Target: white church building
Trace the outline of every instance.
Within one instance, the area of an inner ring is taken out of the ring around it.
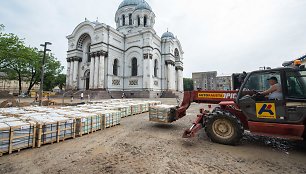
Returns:
[[[124,0],[120,5],[115,15],[116,29],[99,21],[92,22],[86,19],[75,28],[71,35],[67,36],[68,41],[67,62],[67,75],[66,88],[72,90],[104,90],[115,93],[123,93],[136,97],[158,97],[164,91],[183,91],[183,51],[179,40],[170,32],[165,32],[161,37],[157,35],[154,29],[155,19],[155,15],[150,6],[145,0]]]

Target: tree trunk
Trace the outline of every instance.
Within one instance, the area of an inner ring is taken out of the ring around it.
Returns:
[[[19,96],[21,94],[22,88],[22,83],[21,74],[19,71],[18,73],[19,87]]]
[[[29,94],[31,90],[37,82],[37,80],[34,80],[36,81],[32,81],[34,82],[30,84],[27,91],[28,93]]]
[[[37,81],[37,79],[34,80],[34,79],[36,75],[36,71],[33,70],[33,66],[32,69],[32,71],[31,78],[27,92],[27,94],[29,94],[31,90]]]

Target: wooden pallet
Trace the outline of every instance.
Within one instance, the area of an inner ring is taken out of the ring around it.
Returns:
[[[164,124],[173,123],[170,121],[162,121],[158,119],[154,119],[150,118],[149,121],[159,123],[166,123]]]
[[[62,121],[55,122],[53,123],[49,123],[37,124],[37,137],[36,141],[38,149],[42,145],[49,144],[58,143],[67,139],[74,138],[75,138],[76,134],[76,120],[72,118],[72,122]],[[70,132],[72,133],[67,136],[62,137],[61,134],[62,131],[72,131]],[[55,130],[49,131],[44,131],[44,128],[45,130],[47,126],[50,126],[55,127]],[[61,127],[66,124],[70,125],[70,127],[68,128],[61,128]],[[44,137],[48,136],[51,135],[51,137],[48,141],[46,137],[45,139]],[[52,134],[56,134],[54,138],[53,139]],[[53,126],[54,125],[56,126]]]
[[[87,134],[87,135],[100,130],[104,129],[104,116],[100,115],[96,115],[98,116],[94,116],[86,118],[78,118],[76,119],[77,125],[76,123],[77,128],[76,129],[76,133],[78,136],[82,136]],[[87,131],[83,130],[87,125],[88,129]],[[93,120],[96,119],[96,122],[94,124]],[[85,121],[81,119],[83,119],[88,119]],[[97,120],[100,120],[99,123]]]
[[[32,149],[36,147],[27,147],[25,148],[21,148],[13,149],[11,153],[7,152],[6,153],[0,152],[0,157],[4,156],[2,155],[7,155],[20,152],[22,150]]]
[[[108,127],[106,127],[106,129],[114,127],[121,125],[120,123],[118,124],[114,124]]]
[[[8,131],[9,137],[0,139],[0,141],[8,141],[8,149],[4,151],[0,151],[0,156],[2,156],[4,154],[10,154],[16,151],[18,151],[18,152],[23,149],[30,148],[35,148],[36,129],[36,125],[34,124],[29,124],[31,125],[27,128],[23,128],[19,126],[12,127],[1,129],[0,130],[1,131]],[[27,138],[30,139],[31,136],[32,138],[30,141],[29,139],[28,145],[27,145],[20,147],[13,144],[15,140],[23,138]],[[16,136],[15,134],[18,130],[22,130],[23,129],[29,129],[29,133],[23,136]]]
[[[108,117],[104,116],[104,129],[107,128],[113,127],[120,124],[121,115],[120,117],[118,117],[120,116],[115,114],[119,114],[114,111],[108,114],[110,114],[110,115],[108,119],[111,119],[108,121],[112,123],[107,124],[107,118]],[[113,121],[116,119],[118,119],[118,122],[116,123]],[[118,112],[120,112],[120,111],[116,111]]]

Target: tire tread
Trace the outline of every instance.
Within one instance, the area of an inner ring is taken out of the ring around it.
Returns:
[[[237,117],[230,113],[230,112],[219,109],[218,109],[208,115],[204,123],[205,127],[205,131],[208,137],[214,142],[227,145],[237,145],[240,141],[243,136],[244,130],[243,124],[241,122]],[[212,125],[214,121],[218,119],[219,118],[225,118],[229,119],[231,123],[235,125],[234,130],[235,131],[233,137],[228,139],[222,139],[214,135],[213,131],[212,130]]]

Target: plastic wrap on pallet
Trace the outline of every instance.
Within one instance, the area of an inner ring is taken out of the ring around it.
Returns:
[[[134,102],[134,103],[139,105],[140,107],[140,112],[142,113],[150,111],[149,110],[149,103],[145,102],[139,102],[141,101],[137,102]]]
[[[150,107],[149,115],[149,119],[150,121],[159,122],[170,123],[174,121],[175,116],[175,112],[176,106],[170,105],[158,105]]]
[[[92,118],[92,129],[91,127],[92,131],[94,131],[99,130],[104,128],[103,125],[103,121],[101,121],[105,118],[102,115],[98,114],[100,110],[101,111],[105,111],[102,109],[85,109],[82,111],[96,115],[90,118]]]
[[[0,153],[7,153],[9,150],[9,145],[8,141],[9,143],[10,130],[10,126],[5,123],[0,123]]]
[[[105,119],[105,127],[108,128],[114,125],[114,122],[113,117],[114,119],[113,113],[109,111],[105,111],[104,113]]]
[[[107,110],[120,111],[121,113],[121,117],[125,117],[128,116],[127,113],[127,108],[130,108],[127,106],[124,107],[112,104],[113,105],[109,105],[104,107],[103,108]]]
[[[70,138],[74,137],[75,135],[75,120],[71,118],[67,118],[60,114],[54,113],[37,113],[33,114],[25,114],[19,118],[26,121],[36,122],[39,125],[37,126],[38,138],[37,136],[38,145],[56,142]]]
[[[20,121],[15,121],[13,122],[5,122],[11,127],[11,131],[13,130],[14,132],[12,133],[15,138],[14,137],[11,143],[13,152],[15,150],[31,147],[33,147],[33,144],[35,140],[34,132],[35,126],[32,124],[26,122]]]
[[[121,112],[119,111],[109,110],[105,110],[103,111],[96,111],[95,113],[99,114],[100,115],[104,118],[104,128],[107,128],[120,124],[121,120]]]
[[[121,115],[121,111],[112,111],[113,115],[113,124],[116,125],[120,124],[122,116]]]
[[[36,129],[35,131],[35,126],[36,125],[21,121],[15,121],[11,122],[1,123],[0,134],[0,153],[11,153],[16,150],[20,150],[25,148],[34,147],[35,145],[35,135]],[[4,125],[6,124],[7,126]]]
[[[129,105],[131,108],[132,115],[139,114],[141,113],[141,106],[138,104],[132,103],[130,103],[126,105]]]
[[[61,114],[65,114],[65,117],[72,118],[76,119],[76,126],[77,124],[76,130],[76,134],[81,135],[90,133],[97,130],[101,129],[101,120],[100,122],[101,117],[97,114],[93,113],[80,112],[76,111],[62,111]],[[59,112],[58,110],[57,112]]]

